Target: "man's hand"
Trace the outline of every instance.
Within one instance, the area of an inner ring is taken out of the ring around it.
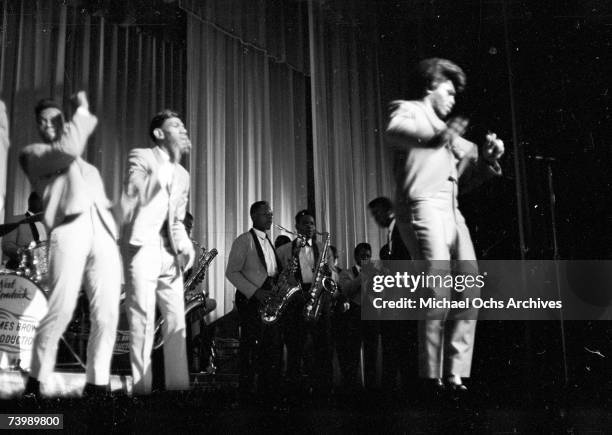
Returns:
[[[86,91],[81,90],[71,96],[71,101],[75,110],[81,108],[86,109],[84,110],[89,110],[89,104]]]
[[[486,143],[484,149],[483,158],[489,162],[493,163],[499,159],[503,155],[505,150],[503,141],[497,138],[497,135],[494,133],[489,133],[486,137]]]
[[[178,249],[178,261],[182,271],[188,270],[192,267],[195,260],[195,252],[192,243],[184,243],[177,247]]]

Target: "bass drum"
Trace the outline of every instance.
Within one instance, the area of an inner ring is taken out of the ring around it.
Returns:
[[[36,329],[47,311],[47,300],[43,291],[36,283],[22,276],[12,273],[1,273],[0,278],[0,369],[13,369],[29,371]]]

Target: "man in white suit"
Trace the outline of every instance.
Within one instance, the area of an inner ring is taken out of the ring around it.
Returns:
[[[457,116],[447,122],[443,121],[453,109],[456,95],[465,86],[465,74],[455,63],[444,59],[432,58],[419,63],[414,81],[420,85],[420,99],[411,101],[396,101],[392,103],[390,119],[386,131],[387,144],[395,151],[396,204],[397,226],[412,259],[425,261],[427,274],[437,267],[431,262],[436,261],[449,263],[453,260],[463,260],[462,267],[473,267],[476,259],[468,228],[457,204],[458,189],[462,192],[488,176],[499,175],[501,171],[498,161],[504,151],[503,142],[492,133],[488,134],[480,157],[477,145],[460,137],[468,121]],[[421,377],[429,379],[434,390],[447,387],[455,391],[467,390],[461,379],[470,376],[476,324],[477,309],[449,309],[427,309],[424,321],[419,323],[419,369]],[[465,298],[467,293],[444,288],[433,288],[428,295],[449,300]]]
[[[135,148],[130,151],[121,204],[122,231],[121,235],[126,281],[127,312],[130,325],[130,354],[135,394],[150,394],[152,386],[151,352],[153,344],[156,304],[163,318],[165,380],[167,389],[181,390],[189,388],[186,348],[183,285],[183,271],[191,267],[195,257],[192,243],[186,232],[183,221],[185,217],[189,190],[189,174],[179,163],[182,154],[190,149],[191,145],[184,124],[175,112],[166,110],[157,114],[151,121],[149,133],[156,146],[149,148]]]
[[[266,325],[260,320],[259,309],[269,295],[279,270],[279,262],[273,245],[267,233],[271,227],[273,214],[267,201],[257,201],[250,206],[250,214],[253,224],[252,229],[242,234],[233,242],[226,268],[226,276],[236,289],[235,303],[239,313],[241,329],[240,344],[240,389],[241,399],[245,399],[253,386],[254,374],[259,373],[258,391],[269,399],[278,392],[280,377],[281,349],[279,328],[276,324]]]
[[[90,113],[85,91],[81,91],[73,98],[77,108],[71,121],[66,124],[59,105],[51,100],[43,100],[34,108],[42,141],[25,147],[20,154],[20,163],[34,190],[43,198],[43,222],[49,235],[49,285],[51,290],[48,302],[48,312],[41,321],[36,333],[30,376],[25,392],[38,394],[41,383],[47,383],[54,370],[59,340],[71,319],[82,282],[89,300],[91,328],[87,349],[86,387],[84,394],[104,394],[108,392],[110,366],[117,325],[121,279],[121,265],[116,240],[116,224],[109,210],[111,205],[106,196],[100,174],[96,168],[82,159],[86,144],[97,123],[97,118]]]

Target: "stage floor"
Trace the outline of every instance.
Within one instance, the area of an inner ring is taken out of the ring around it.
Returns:
[[[154,433],[175,431],[179,433],[378,433],[468,433],[521,434],[546,433],[603,434],[612,433],[612,397],[589,399],[588,391],[561,392],[550,390],[535,394],[531,391],[512,388],[517,394],[512,398],[498,389],[491,390],[475,384],[470,397],[460,400],[444,399],[428,402],[415,391],[391,396],[373,392],[360,392],[352,394],[337,394],[326,400],[304,397],[292,404],[274,408],[251,400],[237,402],[233,378],[219,378],[213,381],[210,375],[194,375],[193,390],[185,392],[156,392],[146,397],[130,397],[131,379],[127,376],[114,376],[112,382],[115,395],[111,398],[77,398],[84,384],[84,374],[62,373],[58,377],[61,381],[62,397],[53,399],[27,400],[14,398],[0,401],[2,413],[34,413],[51,414],[60,413],[64,415],[64,430],[70,433],[96,432],[111,433]],[[0,373],[1,386],[14,385],[16,395],[23,387],[24,379],[19,373]]]

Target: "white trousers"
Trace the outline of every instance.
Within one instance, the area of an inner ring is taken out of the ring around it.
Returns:
[[[116,337],[121,281],[121,264],[117,244],[100,219],[97,209],[92,207],[88,212],[84,212],[73,220],[54,228],[49,237],[49,284],[51,291],[48,303],[48,311],[37,329],[31,366],[31,376],[43,383],[48,382],[55,366],[59,340],[70,322],[77,302],[82,283],[89,301],[91,328],[87,348],[86,382],[98,385],[108,385],[113,348]]]
[[[453,272],[473,272],[477,269],[476,258],[470,235],[463,216],[457,207],[456,194],[456,183],[449,181],[445,188],[435,196],[412,201],[398,218],[397,223],[402,239],[407,247],[413,260],[435,261],[433,269],[452,267],[450,260],[473,260],[459,262],[459,266],[467,269],[463,271],[457,269]],[[426,378],[438,378],[450,376],[470,377],[476,325],[477,310],[473,308],[465,309],[434,309],[425,312],[425,320],[419,322],[419,376]],[[469,297],[479,297],[479,290],[473,289],[469,292],[458,292],[449,288],[428,289],[429,294],[423,296],[432,296],[438,299],[459,300]]]
[[[151,354],[153,346],[156,309],[157,305],[164,320],[162,330],[164,341],[163,345],[166,388],[170,390],[183,390],[189,388],[189,379],[186,350],[186,337],[182,275],[174,257],[164,245],[164,239],[160,236],[156,243],[137,247],[130,246],[126,259],[127,271],[126,275],[127,287],[126,291],[127,313],[130,326],[130,356],[135,394],[150,394],[152,386],[152,375]]]

